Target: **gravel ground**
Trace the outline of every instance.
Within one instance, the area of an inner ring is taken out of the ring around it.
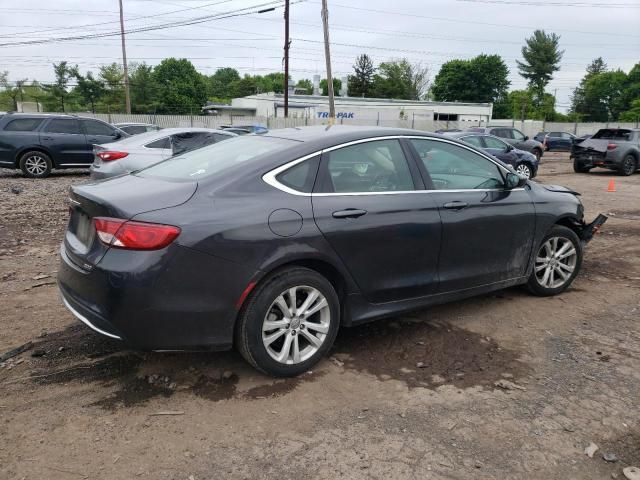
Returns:
[[[0,169],[0,354],[31,341],[30,349],[0,365],[0,479],[210,479],[297,478],[406,479],[588,479],[623,478],[623,468],[640,462],[640,175],[622,178],[606,171],[575,175],[565,154],[546,154],[538,181],[565,185],[582,192],[587,214],[610,213],[610,221],[587,249],[583,271],[569,291],[556,298],[535,298],[516,288],[340,332],[333,354],[312,372],[295,379],[274,380],[254,372],[233,352],[209,354],[163,354],[126,351],[78,324],[59,302],[55,284],[58,247],[67,219],[66,194],[69,186],[87,180],[84,172],[68,171],[40,181],[24,179],[16,172]],[[592,459],[583,452],[591,441],[599,447]],[[616,180],[617,193],[605,192],[609,179]]]

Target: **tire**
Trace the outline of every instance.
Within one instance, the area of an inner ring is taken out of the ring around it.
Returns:
[[[50,157],[45,153],[38,151],[28,151],[20,157],[19,164],[20,168],[25,176],[29,178],[45,178],[50,175],[52,168],[52,163]]]
[[[570,286],[580,270],[583,256],[582,245],[576,233],[568,227],[556,225],[547,233],[538,247],[533,261],[534,265],[527,284],[528,290],[536,296],[552,296],[563,292]]]
[[[637,169],[637,161],[634,156],[629,154],[629,155],[625,156],[623,160],[618,169],[619,174],[623,176],[629,176],[633,174]]]
[[[525,163],[521,163],[516,166],[516,173],[527,178],[527,179],[532,178],[533,178],[533,170],[529,164]]]
[[[244,358],[255,368],[268,375],[279,377],[291,377],[305,372],[318,362],[330,350],[338,331],[340,320],[340,303],[335,290],[327,279],[313,270],[301,267],[293,267],[278,271],[260,283],[252,293],[241,311],[236,325],[235,340],[236,347]],[[309,306],[313,309],[325,305],[309,316],[293,314],[288,309],[292,303],[290,291],[295,288],[296,308],[300,308],[310,296],[318,295]],[[286,317],[285,310],[291,315]],[[296,344],[299,350],[296,356]]]
[[[590,168],[587,168],[582,165],[577,159],[573,159],[573,168],[575,173],[588,173],[590,170]]]
[[[539,163],[543,153],[541,152],[543,151],[538,148],[534,148],[532,151],[532,152],[536,157]]]

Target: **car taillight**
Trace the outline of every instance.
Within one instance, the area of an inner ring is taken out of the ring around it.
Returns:
[[[607,150],[615,150],[617,148],[617,144],[611,143],[610,142],[607,146]]]
[[[142,222],[130,221],[119,219],[100,217],[96,217],[94,220],[95,229],[100,240],[107,245],[115,248],[137,250],[154,250],[164,248],[177,238],[181,231],[178,227],[167,225]]]
[[[128,156],[128,152],[104,150],[96,153],[96,154],[101,160],[106,162],[120,159]]]

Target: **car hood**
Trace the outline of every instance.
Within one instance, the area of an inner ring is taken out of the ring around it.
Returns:
[[[567,193],[572,194],[577,196],[581,195],[580,193],[567,187],[558,185],[554,185],[540,184],[541,187],[549,191],[554,192],[563,193]]]

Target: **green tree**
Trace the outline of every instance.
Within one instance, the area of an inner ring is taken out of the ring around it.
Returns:
[[[95,113],[95,109],[96,103],[104,93],[104,83],[100,80],[94,78],[93,73],[89,71],[84,77],[78,72],[74,72],[77,82],[75,90],[82,99],[86,106],[90,106],[92,113]]]
[[[24,96],[25,92],[24,87],[28,79],[22,79],[16,81],[12,84],[8,79],[9,72],[5,71],[0,73],[0,85],[4,90],[3,95],[6,100],[9,110],[18,111],[18,98],[22,103],[24,100]]]
[[[586,81],[584,87],[584,97],[586,104],[590,107],[589,118],[590,121],[603,121],[616,120],[620,114],[626,109],[624,94],[627,83],[627,75],[621,70],[603,72],[593,76]]]
[[[632,101],[629,109],[626,111],[620,114],[619,120],[625,122],[640,122],[640,98]]]
[[[302,79],[298,81],[296,85],[296,89],[303,89],[305,90],[307,95],[309,95],[313,93],[313,85],[310,79]]]
[[[559,64],[562,58],[564,52],[558,49],[560,37],[554,33],[548,34],[543,30],[536,30],[533,35],[525,40],[526,43],[521,50],[523,61],[517,61],[518,68],[520,75],[528,81],[529,87],[535,93],[535,102],[542,103],[545,88],[553,77],[553,74],[560,69]]]
[[[332,82],[333,84],[334,96],[338,96],[339,92],[342,87],[342,82],[339,78],[333,77]],[[320,91],[322,96],[328,96],[328,84],[327,79],[322,79],[319,84]]]
[[[234,81],[230,84],[230,98],[243,97],[256,94],[258,88],[256,78],[255,76],[246,75],[242,78]]]
[[[596,117],[601,117],[605,114],[603,109],[600,113],[594,111],[594,106],[588,103],[585,97],[585,85],[588,80],[595,76],[607,71],[607,65],[601,57],[598,57],[591,62],[586,68],[586,74],[582,79],[578,87],[574,89],[571,99],[571,105],[570,112],[574,114],[578,119],[583,118],[588,119],[593,115]]]
[[[254,76],[256,83],[257,89],[257,93],[273,92],[281,94],[284,93],[284,73],[278,72],[273,72],[275,73],[270,73],[264,76]]]
[[[99,70],[99,78],[104,86],[104,94],[102,97],[103,108],[110,112],[124,111],[125,107],[124,80],[124,74],[122,66],[115,62],[108,65],[101,66]]]
[[[208,78],[208,95],[211,97],[224,98],[229,99],[233,97],[231,86],[232,83],[240,80],[241,78],[237,70],[227,67],[218,69],[213,75]]]
[[[373,96],[380,98],[390,98],[416,100],[422,99],[426,93],[429,85],[429,74],[428,69],[420,64],[412,64],[406,59],[399,60],[381,63],[373,77],[373,83],[372,92]]]
[[[207,98],[206,81],[189,60],[185,59],[167,58],[154,68],[153,76],[158,87],[158,113],[167,113],[184,114],[196,112],[205,104]]]
[[[54,83],[42,86],[49,95],[55,102],[55,104],[45,103],[47,110],[52,111],[58,111],[58,105],[63,113],[65,111],[65,100],[69,94],[67,90],[70,79],[74,77],[78,69],[77,65],[72,67],[66,61],[62,61],[57,64],[53,63],[55,79]]]
[[[348,95],[353,96],[364,97],[369,96],[373,86],[373,76],[375,72],[375,67],[370,57],[366,54],[362,54],[357,57],[354,66],[353,64],[354,74],[348,77]]]
[[[133,113],[151,113],[155,112],[158,99],[158,90],[152,67],[143,62],[139,64],[130,64],[129,69],[130,75],[129,79],[132,110]]]
[[[487,55],[483,54],[468,60],[455,59],[444,63],[435,78],[431,92],[436,101],[449,101],[494,103],[506,99],[507,91],[510,84],[508,77],[509,71],[507,66],[499,55]]]

